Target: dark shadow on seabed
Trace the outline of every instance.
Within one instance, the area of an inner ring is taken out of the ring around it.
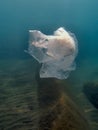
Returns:
[[[41,79],[39,76],[39,68],[37,70],[36,78],[38,86],[37,91],[38,95],[39,113],[39,121],[38,126],[39,124],[39,130],[90,130],[89,124],[88,123],[84,116],[81,113],[81,112],[73,102],[69,96],[64,92],[63,91],[63,87],[66,87],[66,83],[65,86],[63,86],[60,84],[59,80],[58,80],[54,78],[49,78]]]

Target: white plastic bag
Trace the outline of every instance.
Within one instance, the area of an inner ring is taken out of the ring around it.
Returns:
[[[43,78],[54,77],[60,79],[66,79],[69,75],[70,71],[75,70],[75,65],[74,61],[78,51],[77,46],[77,41],[73,34],[72,34],[68,32],[63,28],[61,27],[55,31],[53,35],[46,35],[42,33],[39,31],[35,30],[31,30],[29,31],[30,35],[28,51],[28,53],[32,56],[40,63],[42,63],[42,66],[40,70],[40,77]]]

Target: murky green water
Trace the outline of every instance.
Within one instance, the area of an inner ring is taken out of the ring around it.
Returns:
[[[98,26],[97,20],[98,16],[98,7],[97,9],[98,2],[97,0],[93,1],[85,0],[64,0],[60,1],[52,0],[41,0],[43,1],[35,0],[30,0],[26,1],[20,0],[15,1],[9,0],[1,0],[0,3],[0,130],[84,130],[89,130],[89,123],[92,130],[98,130],[98,109],[94,107],[83,92],[84,85],[89,82],[91,83],[98,84]],[[37,61],[24,52],[25,49],[27,49],[29,38],[28,30],[35,29],[41,30],[44,34],[50,34],[59,27],[61,26],[68,30],[72,32],[76,35],[78,42],[79,52],[76,61],[77,67],[75,71],[70,74],[69,78],[65,80],[49,79],[39,79],[38,73],[40,65]]]

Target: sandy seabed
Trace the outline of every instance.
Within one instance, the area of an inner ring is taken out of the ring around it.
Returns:
[[[42,97],[37,94],[41,94],[38,88],[38,84],[36,80],[36,71],[38,66],[36,62],[31,59],[9,59],[7,60],[0,60],[0,130],[39,130],[38,127],[40,128],[45,126],[42,126],[46,124],[42,123],[39,124],[39,121],[43,122],[45,117],[44,117],[40,114],[45,110],[46,118],[47,116],[47,111],[52,110],[57,108],[56,104],[63,104],[64,109],[61,111],[66,113],[66,102],[65,103],[66,96],[62,96],[64,95],[64,93],[59,98],[58,96],[59,94],[57,93],[56,98],[52,96],[52,98],[48,97],[44,99],[42,95]],[[80,65],[78,66],[76,71],[72,73],[69,79],[65,81],[56,81],[61,83],[58,84],[63,84],[66,88],[64,89],[70,97],[71,98],[73,98],[73,103],[74,101],[77,105],[77,106],[81,108],[84,113],[83,113],[86,117],[90,123],[93,130],[98,130],[98,112],[90,103],[86,98],[82,91],[82,88],[84,83],[89,81],[93,81],[98,83],[98,65],[94,59],[93,59],[88,60],[82,61]],[[52,128],[50,130],[58,130],[59,127],[62,130],[64,130],[66,126],[63,119],[65,119],[64,118],[61,112],[61,115],[59,109],[56,114],[54,112],[54,117],[48,121],[54,122],[53,123],[51,127],[49,123],[46,123],[49,125],[47,126]],[[50,90],[50,89],[46,92],[51,94],[55,93],[54,89]],[[78,127],[71,124],[69,124],[70,127]],[[75,130],[72,128],[68,128],[65,130]],[[40,101],[43,101],[47,104],[44,104]],[[59,126],[58,129],[56,124],[56,122]],[[48,130],[50,129],[48,128],[47,128],[42,129]],[[69,103],[69,100],[67,96],[67,100]],[[52,103],[52,100],[56,101]],[[60,125],[60,121],[63,123]],[[73,111],[77,111],[76,109]],[[87,65],[90,64],[90,66]],[[52,90],[53,93],[51,93]],[[60,127],[63,126],[63,128]],[[45,89],[44,92],[46,91]]]

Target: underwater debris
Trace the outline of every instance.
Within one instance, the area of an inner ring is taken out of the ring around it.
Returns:
[[[83,91],[86,96],[91,103],[92,103],[94,107],[98,109],[98,84],[97,84],[93,82],[90,82],[86,83],[83,87]]]
[[[32,56],[40,63],[42,63],[42,66],[40,70],[40,77],[43,78],[54,77],[60,79],[66,79],[69,75],[71,71],[75,70],[76,66],[74,62],[76,56],[78,51],[77,45],[77,41],[75,37],[72,33],[67,32],[64,28],[60,27],[56,31],[55,30],[53,35],[46,35],[41,32],[37,30],[31,30],[29,31],[30,35],[28,51],[28,53]]]

